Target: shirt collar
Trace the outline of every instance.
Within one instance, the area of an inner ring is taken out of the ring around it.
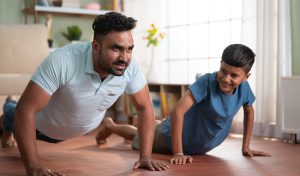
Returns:
[[[85,68],[85,72],[88,73],[93,74],[95,74],[99,75],[98,74],[94,69],[93,57],[92,52],[93,52],[92,49],[92,45],[93,44],[89,43],[89,46],[87,50],[88,50],[87,53]]]

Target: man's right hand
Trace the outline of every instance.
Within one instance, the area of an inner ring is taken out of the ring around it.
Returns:
[[[51,170],[47,168],[45,168],[41,166],[34,166],[32,167],[29,169],[28,168],[27,175],[30,176],[49,176],[47,175],[52,176],[64,176],[66,175],[58,171]]]

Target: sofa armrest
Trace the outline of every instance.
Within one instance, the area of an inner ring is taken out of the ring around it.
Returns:
[[[31,76],[31,74],[0,74],[0,84],[1,82],[0,91],[0,95],[21,95],[25,89],[27,85],[30,80]]]

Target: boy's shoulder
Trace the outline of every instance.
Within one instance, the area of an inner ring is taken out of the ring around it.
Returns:
[[[198,78],[197,79],[195,82],[195,84],[200,85],[207,87],[208,86],[213,86],[210,84],[215,84],[215,83],[217,79],[217,72],[212,72],[214,73],[206,73]]]
[[[199,77],[198,77],[196,81],[201,80],[211,80],[209,79],[215,80],[217,75],[217,72],[212,72],[214,73],[206,73],[203,75]]]

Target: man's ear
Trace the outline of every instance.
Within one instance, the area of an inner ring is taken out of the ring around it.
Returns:
[[[95,49],[99,49],[100,45],[100,43],[98,41],[94,40],[92,42],[92,48]]]

